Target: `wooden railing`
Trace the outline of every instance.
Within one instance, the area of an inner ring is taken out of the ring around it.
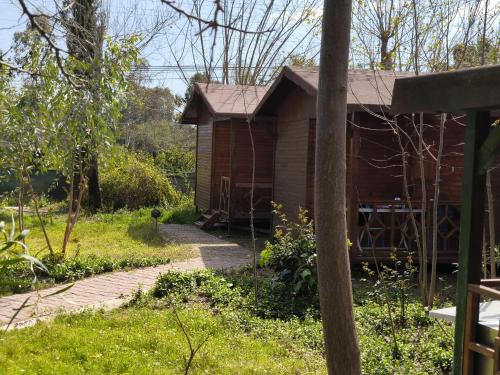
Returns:
[[[232,189],[232,216],[239,219],[248,219],[250,216],[252,182],[249,180],[242,180],[235,180]],[[270,219],[272,210],[271,206],[272,194],[272,182],[268,179],[256,179],[254,183],[253,203],[255,219]]]
[[[420,237],[422,225],[422,202],[412,202],[412,209],[403,201],[373,201],[371,202],[363,202],[358,209],[358,222],[355,248],[357,256],[373,256],[374,252],[382,257],[395,250],[399,252],[403,251],[417,254],[417,234],[415,230],[415,225]],[[459,202],[440,202],[438,208],[437,237],[439,257],[452,258],[458,254],[459,215]],[[432,248],[432,202],[428,202],[426,214],[427,230],[427,246],[429,255]]]
[[[500,375],[500,330],[494,340],[493,347],[477,341],[476,334],[477,326],[479,323],[479,308],[480,298],[483,297],[494,300],[500,300],[500,292],[496,288],[500,288],[500,279],[485,279],[479,284],[468,284],[467,305],[465,321],[464,353],[462,371],[463,375],[471,375],[475,373],[474,370],[473,355],[476,353],[493,361],[493,370],[492,374],[496,375]]]

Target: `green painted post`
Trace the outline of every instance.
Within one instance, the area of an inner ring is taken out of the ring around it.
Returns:
[[[464,349],[465,325],[467,298],[467,284],[472,283],[479,283],[481,276],[481,258],[482,232],[484,217],[485,175],[479,173],[478,152],[488,134],[490,123],[490,117],[488,112],[470,111],[467,115],[467,125],[465,130],[464,163],[461,201],[459,249],[459,268],[457,286],[457,304],[455,332],[454,363],[453,375],[462,375],[462,369]],[[469,370],[465,369],[467,375]]]

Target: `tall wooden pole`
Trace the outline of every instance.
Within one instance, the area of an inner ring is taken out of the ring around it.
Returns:
[[[347,85],[350,27],[352,5],[351,0],[324,0],[319,84],[317,100],[317,111],[318,117],[316,142],[315,206],[318,276],[321,311],[325,341],[327,365],[330,374],[341,375],[361,375],[360,354],[354,319],[350,266],[347,247],[346,204],[346,147]]]
[[[478,151],[489,133],[490,117],[488,112],[469,111],[467,115],[467,124],[465,132],[464,161],[464,167],[462,187],[460,222],[459,268],[457,286],[457,303],[455,337],[454,366],[453,375],[473,374],[473,356],[469,354],[468,348],[464,348],[464,341],[467,336],[474,340],[474,326],[467,333],[465,320],[467,305],[467,289],[469,283],[479,283],[481,278],[481,251],[483,235],[485,191],[485,174],[479,174]],[[473,316],[478,314],[480,308],[476,300],[471,306]]]

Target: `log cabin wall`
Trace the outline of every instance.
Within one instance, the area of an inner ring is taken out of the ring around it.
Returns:
[[[308,96],[298,87],[294,87],[277,109],[275,169],[274,176],[274,201],[283,205],[284,213],[291,219],[297,218],[299,207],[306,207],[308,203],[306,195],[307,191],[308,169],[308,150],[310,126],[310,119],[315,117],[315,98]]]
[[[254,214],[256,219],[263,219],[268,222],[271,216],[272,185],[274,166],[274,159],[275,135],[274,122],[270,121],[258,119],[251,123],[252,134],[255,151],[255,178],[254,201]],[[252,144],[248,124],[245,120],[233,119],[233,130],[232,128],[234,144],[232,158],[232,168],[231,172],[232,188],[232,207],[231,212],[234,220],[248,220],[250,211],[250,194],[251,188],[253,163],[252,152]]]
[[[224,121],[216,121],[214,124],[213,134],[212,157],[211,203],[211,209],[219,209],[221,178],[222,176],[231,177],[231,120],[226,120]]]
[[[210,209],[219,209],[221,182],[221,177],[229,177],[231,181],[231,192],[230,215],[231,220],[248,220],[250,209],[250,189],[252,178],[253,159],[252,154],[252,146],[247,121],[243,119],[228,119],[214,122],[213,131],[211,177],[211,188]],[[271,211],[270,203],[272,194],[272,182],[274,159],[274,135],[273,122],[267,121],[252,122],[252,132],[255,150],[255,178],[256,186],[254,194],[254,208],[258,217],[269,219]],[[264,187],[268,184],[269,188]]]
[[[403,184],[400,152],[396,137],[393,133],[391,128],[380,119],[366,112],[356,112],[354,116],[354,123],[353,127],[356,127],[356,139],[352,139],[352,143],[357,143],[358,154],[352,163],[356,163],[356,174],[352,176],[352,191],[347,193],[352,194],[354,200],[358,203],[362,203],[366,201],[389,200],[393,200],[396,195],[403,196]]]
[[[198,210],[203,211],[210,209],[212,165],[212,138],[213,128],[212,119],[210,114],[204,105],[200,112],[199,123],[197,127],[196,165],[196,177],[195,200],[195,204]]]

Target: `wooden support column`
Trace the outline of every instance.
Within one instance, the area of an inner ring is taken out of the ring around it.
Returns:
[[[473,374],[474,356],[464,344],[465,340],[474,339],[475,327],[465,323],[468,301],[468,283],[479,283],[481,278],[481,264],[482,232],[484,217],[485,185],[485,175],[479,173],[479,150],[488,134],[490,123],[489,112],[469,111],[467,115],[467,125],[465,131],[464,162],[461,203],[460,224],[459,267],[457,286],[457,300],[454,361],[454,375]],[[477,316],[479,311],[478,301],[469,301],[469,307],[472,317]]]
[[[347,188],[346,201],[348,206],[347,209],[348,237],[352,244],[349,250],[350,253],[351,262],[357,254],[358,222],[358,206],[359,208],[358,196],[356,192],[356,179],[358,178],[359,168],[359,151],[360,139],[359,128],[355,124],[355,113],[353,109],[350,120],[350,127],[348,143],[348,152],[349,162],[347,174]]]

